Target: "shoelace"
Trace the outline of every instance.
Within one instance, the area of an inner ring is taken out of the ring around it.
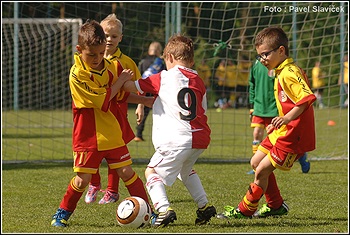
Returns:
[[[67,213],[66,215],[65,212],[63,210],[59,210],[58,212],[54,217],[55,219],[59,219],[59,220],[63,219],[66,220]]]

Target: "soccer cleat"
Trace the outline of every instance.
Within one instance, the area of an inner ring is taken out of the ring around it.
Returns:
[[[104,196],[99,202],[99,204],[104,204],[113,203],[119,200],[119,194],[117,193],[111,192],[107,190],[106,191],[106,192]]]
[[[87,204],[92,203],[96,201],[97,195],[100,190],[101,186],[100,185],[98,186],[94,186],[90,184],[88,190],[88,191],[85,196],[85,201]]]
[[[250,216],[246,216],[241,213],[238,208],[237,208],[230,206],[226,206],[224,207],[225,211],[224,212],[217,215],[217,218],[221,219],[225,219],[238,218],[238,219],[243,218],[253,218]]]
[[[216,213],[216,208],[212,205],[206,204],[207,205],[203,208],[200,208],[196,211],[197,217],[195,221],[195,225],[201,225],[206,224],[210,221],[211,217],[215,217]]]
[[[161,212],[158,214],[153,213],[151,217],[150,222],[151,226],[156,227],[164,227],[168,225],[169,223],[173,223],[177,219],[175,211],[171,208],[169,207],[166,212]]]
[[[270,216],[278,216],[287,215],[289,210],[289,208],[288,206],[284,201],[281,206],[277,209],[273,209],[269,207],[268,206],[267,204],[263,204],[261,208],[257,211],[254,213],[253,217],[262,218],[264,218]]]
[[[137,137],[137,135],[134,139],[135,142],[141,142],[146,141],[141,137]]]
[[[71,215],[72,213],[73,212],[69,212],[61,208],[59,208],[55,214],[52,217],[51,225],[57,227],[66,227],[67,225],[67,221]]]
[[[299,162],[301,166],[302,172],[304,173],[308,173],[310,169],[310,163],[307,159],[307,153],[305,153],[300,159],[299,157]]]

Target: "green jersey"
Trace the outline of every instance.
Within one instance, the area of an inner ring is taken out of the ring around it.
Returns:
[[[249,102],[253,105],[254,111],[252,115],[262,117],[274,117],[278,116],[278,111],[276,105],[276,101],[274,95],[274,82],[275,80],[274,71],[269,71],[264,65],[260,63],[257,59],[252,67],[251,66],[249,77]]]

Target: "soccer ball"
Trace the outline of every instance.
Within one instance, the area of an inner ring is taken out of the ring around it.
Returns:
[[[136,228],[140,228],[145,227],[150,224],[149,223],[151,215],[151,208],[149,204],[143,199],[139,197],[135,196],[131,196],[126,198],[118,205],[116,216],[118,224],[123,227]]]

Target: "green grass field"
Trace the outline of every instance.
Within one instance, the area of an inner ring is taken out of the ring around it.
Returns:
[[[167,187],[168,196],[179,220],[165,228],[148,228],[136,230],[122,228],[117,225],[116,218],[116,210],[118,203],[102,205],[96,204],[86,205],[82,197],[79,202],[77,208],[69,220],[70,227],[64,228],[55,228],[50,225],[51,217],[58,207],[69,181],[74,175],[72,168],[72,163],[43,163],[3,164],[2,169],[2,233],[173,233],[177,234],[182,233],[285,233],[348,233],[349,197],[348,192],[348,160],[333,160],[331,161],[311,161],[311,171],[306,174],[301,173],[300,164],[296,163],[290,172],[275,171],[282,195],[290,208],[289,214],[279,218],[253,219],[239,219],[228,222],[213,218],[210,224],[198,227],[194,225],[196,206],[180,181],[176,181],[172,187]],[[196,163],[195,168],[201,179],[209,199],[216,207],[218,212],[222,212],[224,205],[236,206],[246,192],[248,186],[254,176],[246,174],[249,169],[249,163]],[[137,163],[132,166],[144,181],[143,175],[145,164]],[[102,184],[106,187],[107,167],[103,163],[101,170]],[[121,182],[120,187],[121,199],[129,195]],[[102,196],[102,192],[98,196],[98,201]],[[265,203],[262,197],[260,204]]]
[[[38,161],[71,160],[72,156],[71,145],[72,119],[71,111],[7,111],[2,113],[3,117],[2,130],[2,160],[6,162],[11,161]],[[249,110],[244,108],[239,109],[227,109],[222,112],[216,112],[214,108],[207,111],[208,121],[212,131],[211,136],[211,142],[208,149],[204,152],[201,158],[209,161],[222,160],[226,161],[235,160],[243,160],[248,161],[252,154],[251,146],[252,136],[252,128],[250,127]],[[348,109],[330,108],[326,109],[315,109],[316,134],[317,138],[315,150],[309,153],[310,158],[348,158]],[[145,142],[138,143],[133,141],[128,145],[133,158],[136,159],[148,160],[153,153],[154,149],[151,140],[151,133],[152,115],[150,114],[147,120],[144,134]],[[135,109],[129,107],[129,120],[134,131],[136,124],[135,113]],[[330,126],[327,125],[328,120],[335,120],[336,126]]]
[[[290,208],[290,214],[281,218],[275,218],[246,220],[222,221],[214,218],[209,226],[199,227],[194,226],[196,208],[188,193],[179,181],[167,189],[169,198],[178,216],[178,220],[168,228],[158,229],[149,228],[136,231],[119,227],[115,219],[116,208],[118,204],[99,205],[99,204],[88,205],[81,199],[76,210],[69,221],[70,226],[64,230],[50,227],[51,217],[57,209],[70,180],[74,175],[72,168],[71,139],[72,122],[71,111],[3,111],[2,140],[2,232],[7,233],[210,233],[348,233],[348,191],[348,109],[315,109],[317,144],[316,150],[308,153],[311,160],[311,172],[302,175],[299,163],[296,163],[291,172],[276,171],[276,176],[283,196]],[[219,112],[209,108],[208,113],[209,124],[212,130],[210,146],[199,159],[195,167],[201,179],[209,198],[220,213],[227,204],[236,206],[246,192],[248,186],[254,176],[246,174],[250,169],[248,162],[251,156],[252,130],[249,126],[249,113],[247,109],[230,109]],[[151,141],[151,127],[152,119],[150,115],[144,134],[146,141],[141,143],[131,142],[128,146],[134,160],[134,169],[143,179],[145,166],[154,150]],[[102,182],[105,186],[107,179],[107,168],[104,163],[101,169]],[[134,109],[129,109],[129,119],[132,126],[135,121]],[[121,199],[129,195],[121,182]],[[327,120],[335,120],[336,126],[327,126]],[[265,201],[263,197],[259,205]]]

